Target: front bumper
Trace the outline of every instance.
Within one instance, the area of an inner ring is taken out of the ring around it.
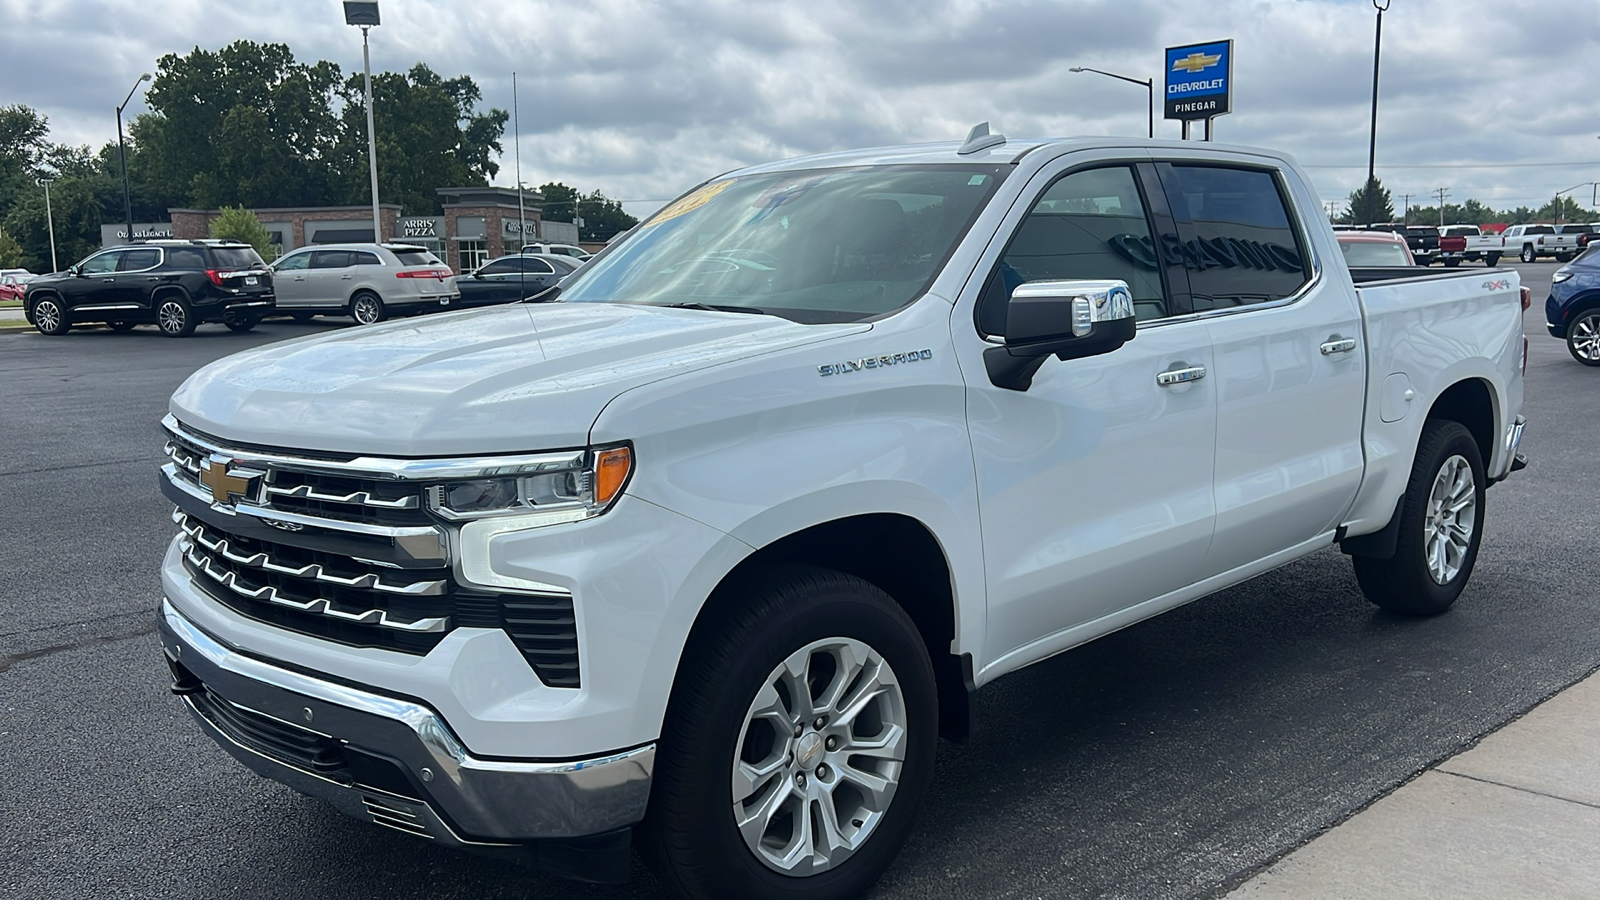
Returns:
[[[654,744],[584,760],[541,761],[486,759],[469,755],[444,720],[425,705],[313,677],[236,651],[207,634],[164,599],[159,624],[162,643],[177,680],[174,686],[204,732],[252,771],[329,802],[349,815],[445,844],[478,850],[514,850],[536,840],[581,838],[618,832],[642,820],[649,794]]]

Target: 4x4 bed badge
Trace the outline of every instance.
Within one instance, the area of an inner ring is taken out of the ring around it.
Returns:
[[[883,367],[905,363],[931,359],[932,353],[930,348],[924,350],[850,360],[832,364],[818,365],[819,376],[827,376]]]

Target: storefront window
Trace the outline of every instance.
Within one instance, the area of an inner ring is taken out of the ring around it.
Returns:
[[[488,259],[487,241],[476,240],[478,241],[459,241],[460,271],[464,273],[472,271],[484,265]]]

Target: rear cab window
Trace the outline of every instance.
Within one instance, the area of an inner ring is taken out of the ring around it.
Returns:
[[[1201,312],[1275,301],[1296,295],[1312,278],[1312,269],[1304,240],[1276,174],[1270,170],[1214,165],[1163,163],[1157,168],[1177,225],[1180,246],[1166,248],[1182,255],[1194,311]]]

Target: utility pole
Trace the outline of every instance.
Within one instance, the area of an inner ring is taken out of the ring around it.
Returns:
[[[518,253],[520,253],[522,244],[527,243],[525,207],[523,193],[523,186],[520,174],[520,129],[518,113],[516,81],[516,73],[512,72],[513,100],[513,116],[515,175],[518,195],[519,213]]]
[[[49,191],[49,185],[55,180],[47,177],[40,177],[36,182],[44,188],[47,211],[47,227],[49,236],[51,255],[51,266],[52,272],[59,271],[56,249],[56,243],[53,228],[53,219]]]
[[[1367,217],[1369,221],[1376,212],[1374,193],[1371,189],[1375,180],[1375,150],[1379,79],[1379,67],[1381,52],[1381,29],[1383,12],[1389,7],[1391,0],[1373,0],[1373,5],[1377,11],[1376,16],[1374,63],[1372,86],[1371,117],[1369,136],[1369,152]]]
[[[1411,195],[1410,193],[1406,193],[1402,195],[1404,202],[1403,225],[1409,225],[1409,199]]]
[[[1440,227],[1444,227],[1444,211],[1445,201],[1448,195],[1449,187],[1441,187],[1434,190],[1432,193],[1437,194],[1439,198],[1439,223]]]
[[[382,243],[375,144],[373,101],[370,72],[370,56],[368,40],[369,28],[380,24],[378,2],[357,2],[346,0],[343,5],[347,25],[355,25],[361,28],[363,44],[363,67],[371,191],[372,216],[374,243]]]
[[[131,209],[131,192],[126,157],[122,123],[122,113],[141,84],[152,81],[151,73],[143,73],[128,94],[123,103],[116,107],[116,114],[118,134],[118,146],[124,192],[126,227],[125,240],[130,243],[134,240],[133,216]]]

